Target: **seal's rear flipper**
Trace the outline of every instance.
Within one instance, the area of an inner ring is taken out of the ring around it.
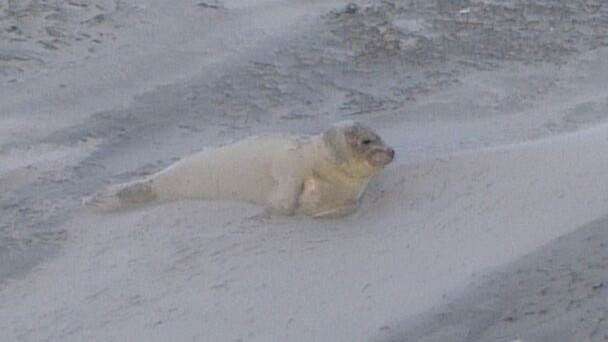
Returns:
[[[115,186],[107,189],[96,194],[91,197],[83,198],[82,205],[95,211],[109,212],[122,210],[145,203],[153,201],[157,198],[157,196],[152,187],[152,182],[148,180],[149,181],[139,181],[132,183]]]

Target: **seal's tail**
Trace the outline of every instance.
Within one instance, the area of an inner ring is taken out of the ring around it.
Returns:
[[[149,202],[154,201],[157,197],[150,179],[144,181],[138,181],[111,187],[96,194],[91,197],[84,198],[82,202],[83,206],[90,208],[97,211],[109,212],[122,210]]]

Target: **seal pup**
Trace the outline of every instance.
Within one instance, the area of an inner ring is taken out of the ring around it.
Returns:
[[[85,205],[105,211],[122,210],[152,201],[163,202],[187,199],[216,200],[237,200],[265,206],[273,212],[287,215],[300,214],[316,217],[331,217],[347,215],[358,208],[360,198],[370,180],[393,160],[395,153],[373,129],[359,122],[344,121],[335,124],[321,134],[314,136],[262,136],[252,137],[227,145],[209,148],[184,158],[165,169],[144,179],[111,187],[84,201]]]

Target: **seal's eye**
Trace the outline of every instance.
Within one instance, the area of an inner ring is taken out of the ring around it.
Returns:
[[[372,140],[370,139],[365,139],[361,141],[361,144],[364,145],[368,145],[372,143]]]

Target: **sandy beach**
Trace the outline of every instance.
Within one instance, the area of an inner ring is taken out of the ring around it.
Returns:
[[[233,0],[22,0],[0,0],[0,340],[7,341],[295,341],[554,342],[605,341],[608,337],[606,277],[608,210],[608,4],[592,0],[361,1]],[[104,187],[151,174],[196,151],[251,135],[270,133],[316,134],[335,121],[358,120],[376,129],[397,152],[397,157],[369,186],[356,213],[340,219],[271,216],[261,207],[235,202],[178,201],[117,213],[93,213],[82,209],[80,199]]]

